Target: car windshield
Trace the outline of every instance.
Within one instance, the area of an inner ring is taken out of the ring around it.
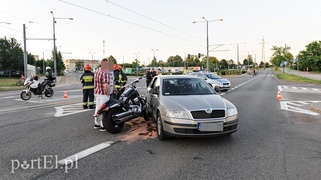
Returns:
[[[210,85],[203,80],[199,78],[175,78],[171,79],[164,79],[162,85],[163,95],[167,96],[172,95],[199,95],[212,94],[216,94],[216,93],[210,86]]]
[[[221,77],[215,74],[211,74],[213,73],[209,74],[204,74],[210,79],[221,79]]]

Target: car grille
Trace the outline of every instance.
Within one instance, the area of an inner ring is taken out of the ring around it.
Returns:
[[[214,118],[218,118],[225,117],[225,110],[212,110],[212,113],[209,114],[204,110],[200,111],[191,111],[191,113],[194,119],[199,119]]]
[[[223,83],[223,85],[229,85],[229,83]]]

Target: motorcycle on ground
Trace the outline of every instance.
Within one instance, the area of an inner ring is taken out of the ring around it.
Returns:
[[[37,95],[39,95],[38,98],[43,98],[42,95],[44,94],[45,96],[50,98],[51,97],[54,95],[54,90],[51,88],[55,86],[55,84],[53,81],[53,80],[46,79],[41,83],[38,82],[38,78],[37,77],[33,77],[33,78],[28,77],[25,81],[23,85],[27,88],[21,92],[20,96],[22,100],[28,100],[31,98],[32,94]]]
[[[121,89],[123,92],[118,99],[111,99],[102,105],[101,106],[98,111],[97,114],[98,117],[101,116],[103,124],[106,130],[111,133],[114,134],[121,132],[124,126],[124,123],[135,118],[139,117],[143,117],[145,121],[148,121],[149,119],[145,109],[146,109],[146,101],[144,97],[140,95],[136,88],[136,84],[142,77],[126,85],[121,87]]]

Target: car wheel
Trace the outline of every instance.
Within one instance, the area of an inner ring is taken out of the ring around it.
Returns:
[[[163,124],[160,113],[158,113],[157,116],[156,124],[157,128],[157,133],[158,137],[160,140],[164,140],[168,139],[168,137],[165,133],[163,128]]]

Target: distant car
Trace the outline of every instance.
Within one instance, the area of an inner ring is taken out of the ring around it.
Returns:
[[[231,84],[229,80],[223,78],[214,73],[204,73],[198,72],[194,72],[189,75],[194,76],[195,76],[203,79],[210,84],[214,85],[219,87],[220,91],[229,90],[231,88]]]
[[[236,107],[229,101],[225,99],[215,92],[207,82],[200,78],[187,75],[164,75],[155,77],[147,88],[146,99],[146,111],[156,122],[157,135],[160,140],[164,140],[171,136],[180,137],[201,137],[212,136],[229,135],[237,131],[238,119],[238,113]]]

